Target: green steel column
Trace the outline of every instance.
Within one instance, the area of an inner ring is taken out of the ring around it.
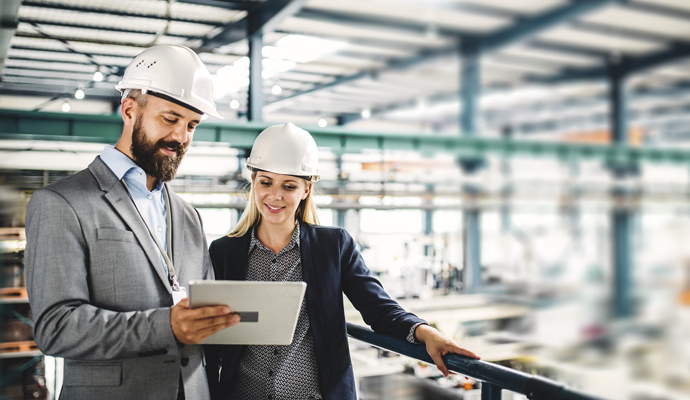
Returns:
[[[477,126],[478,106],[481,87],[480,68],[480,54],[478,42],[470,38],[462,40],[461,47],[460,93],[462,104],[460,119],[461,136],[477,136]],[[481,284],[481,261],[480,212],[478,208],[466,207],[464,213],[463,239],[464,243],[463,250],[463,293],[477,292]],[[482,167],[483,161],[477,158],[460,159],[460,164],[466,174],[473,174]],[[472,185],[464,185],[463,189],[466,199],[473,201],[477,198],[479,189]]]
[[[579,162],[574,161],[570,163],[569,170],[570,179],[573,181],[570,188],[568,209],[569,215],[571,234],[578,245],[581,241],[582,235],[580,202],[581,194],[581,189],[579,184],[577,184],[577,180],[580,174]]]
[[[430,241],[433,236],[433,210],[429,208],[429,209],[424,210],[424,227],[426,239],[430,242],[425,245],[425,254],[428,258],[433,256],[433,242]],[[426,190],[430,197],[424,202],[429,206],[433,205],[433,199],[434,185],[428,184],[426,186]]]
[[[342,155],[338,154],[336,158],[336,165],[338,173],[337,179],[338,191],[340,193],[344,193],[345,184],[346,178],[342,168]],[[336,222],[337,226],[341,228],[345,228],[346,214],[347,210],[343,209],[336,209]]]
[[[627,203],[632,194],[624,187],[616,187],[613,194],[613,208],[611,220],[613,259],[613,268],[614,278],[612,313],[615,318],[629,318],[633,313],[633,302],[632,291],[633,287],[632,274],[633,263],[632,256],[632,226],[633,212]],[[612,144],[619,146],[628,146],[628,124],[626,82],[626,74],[624,61],[614,61],[609,64],[610,109]],[[629,166],[622,166],[612,165],[611,169],[618,184],[635,173],[634,169]]]
[[[505,234],[510,232],[512,228],[511,223],[511,215],[510,198],[513,192],[512,175],[512,171],[510,162],[508,158],[501,159],[501,170],[504,180],[504,184],[501,191],[502,203],[500,208],[501,220],[501,232]],[[506,140],[511,140],[513,132],[512,128],[508,126],[502,130],[502,137]]]
[[[262,61],[263,35],[260,30],[248,38],[249,48],[250,70],[250,79],[248,93],[248,106],[247,117],[249,121],[258,122],[263,122],[262,111],[264,104],[262,69]]]

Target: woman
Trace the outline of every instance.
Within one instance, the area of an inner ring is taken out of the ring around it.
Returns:
[[[344,229],[319,226],[313,196],[313,183],[319,180],[317,146],[310,134],[292,124],[270,126],[257,137],[246,165],[252,172],[248,204],[237,227],[226,236],[211,243],[210,252],[217,280],[234,280],[305,281],[307,286],[292,344],[284,346],[206,346],[207,372],[213,399],[356,399],[355,385],[347,341],[342,292],[346,295],[373,330],[416,343],[424,343],[433,360],[446,377],[449,373],[440,356],[451,352],[474,358],[478,357],[446,337],[413,314],[406,312],[386,294],[378,280],[371,275],[349,234]]]

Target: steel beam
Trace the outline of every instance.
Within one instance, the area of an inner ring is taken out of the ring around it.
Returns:
[[[618,0],[578,0],[569,2],[559,7],[557,7],[537,16],[525,18],[523,21],[480,39],[480,47],[482,52],[491,51],[502,48],[510,44],[530,38],[543,31],[556,25],[572,20],[606,5],[616,2]]]
[[[358,153],[364,150],[391,151],[411,151],[425,155],[446,154],[461,158],[477,158],[490,155],[502,157],[550,157],[569,161],[578,160],[592,160],[621,165],[635,165],[642,162],[690,165],[690,150],[679,148],[663,148],[597,145],[591,144],[522,140],[510,140],[477,136],[467,137],[456,135],[430,135],[423,133],[398,133],[375,131],[354,131],[336,127],[326,128],[312,127],[308,129],[320,147],[327,148],[336,153]],[[78,114],[0,110],[0,139],[29,140],[48,140],[111,143],[116,142],[122,130],[122,122],[120,116],[86,115]],[[269,125],[265,123],[216,121],[206,120],[196,128],[194,142],[210,142],[225,143],[234,148],[250,148],[258,134]]]
[[[460,124],[461,128],[461,134],[465,136],[472,136],[477,135],[478,102],[481,95],[480,58],[481,55],[476,41],[472,40],[464,40],[461,45],[461,69],[460,84],[461,82],[460,94],[462,107]]]
[[[626,318],[632,316],[632,289],[633,285],[632,274],[632,221],[634,217],[633,210],[626,206],[617,205],[614,209],[611,218],[613,250],[612,254],[614,275],[613,300],[613,315],[618,318]],[[625,86],[627,75],[629,69],[623,61],[611,62],[609,66],[609,75],[612,143],[618,146],[627,146],[628,140],[627,95]],[[616,178],[621,179],[628,175],[633,174],[636,166],[621,166],[614,165],[610,168]],[[615,205],[617,199],[619,203],[627,203],[632,194],[623,190],[618,190],[613,193]]]
[[[458,33],[456,37],[460,40],[467,39],[475,39],[478,53],[494,51],[520,40],[524,40],[537,34],[542,31],[565,21],[572,19],[617,0],[579,0],[577,1],[569,2],[564,5],[536,16],[525,18],[513,26],[500,30],[492,34],[476,38],[471,35]],[[377,73],[393,69],[410,68],[423,62],[427,62],[434,58],[451,56],[458,53],[457,44],[449,47],[420,53],[410,58],[391,62],[379,69]],[[348,83],[369,76],[370,72],[360,73],[340,78],[325,85],[318,85],[306,91],[296,93],[288,98],[293,98],[317,91]],[[358,118],[354,115],[346,117],[343,121],[352,121]],[[288,99],[275,100],[272,104]],[[402,28],[405,25],[397,25]],[[448,34],[453,32],[444,32]]]
[[[57,21],[47,21],[38,18],[22,17],[18,19],[20,23],[33,24],[39,24],[42,26],[72,28],[88,30],[88,29],[107,32],[118,33],[140,34],[143,35],[155,35],[158,31],[152,27],[148,27],[144,25],[143,29],[138,30],[101,25],[97,26],[89,25],[81,23],[72,23]],[[168,32],[165,36],[180,38],[194,39],[196,37],[191,37],[188,35],[177,34]],[[38,51],[43,51],[39,49]]]
[[[676,19],[684,19],[690,21],[690,10],[665,6],[660,3],[656,3],[625,0],[620,1],[625,5],[625,8],[653,15],[659,15]]]
[[[624,64],[622,72],[629,74],[639,73],[645,70],[663,65],[669,62],[688,57],[690,57],[690,44],[682,43],[676,43],[657,52],[640,56],[625,57],[620,61]],[[535,76],[528,78],[528,82],[541,83],[562,83],[589,80],[605,79],[609,75],[609,70],[608,66],[604,65],[582,69],[571,69],[557,75],[548,77],[539,76]]]
[[[613,62],[609,63],[610,107],[612,142],[619,145],[626,145],[628,142],[628,129],[627,96],[625,84],[627,75],[625,66],[624,62]]]
[[[11,40],[15,33],[18,25],[18,11],[21,0],[7,0],[0,3],[0,74],[2,74],[7,55]]]
[[[433,221],[433,210],[434,209],[430,208],[424,211],[424,232],[427,238],[431,238],[434,232]],[[433,201],[432,196],[435,190],[434,184],[426,184],[426,194],[430,195],[424,203],[428,206],[433,207]],[[425,255],[428,257],[433,257],[433,251],[434,247],[432,242],[429,242],[424,246],[425,250]]]
[[[627,318],[632,316],[634,310],[633,303],[632,250],[633,252],[632,240],[633,220],[634,216],[630,210],[614,210],[611,217],[612,227],[613,253],[612,255],[614,272],[612,313],[615,318]]]
[[[102,14],[110,16],[119,16],[141,18],[166,20],[175,21],[190,22],[217,26],[221,25],[218,21],[199,19],[194,19],[184,18],[184,15],[168,16],[164,14],[149,13],[139,10],[132,12],[118,9],[100,8],[85,6],[78,6],[62,3],[49,3],[41,1],[29,0],[24,0],[21,2],[23,7],[36,7],[48,10],[54,10],[73,11],[83,13]],[[231,8],[235,3],[224,2],[222,8]],[[178,0],[179,3],[192,3],[192,1],[184,0]]]
[[[229,24],[222,28],[217,34],[203,39],[197,51],[206,51],[245,39],[249,39],[258,33],[265,31],[269,32],[284,19],[296,13],[302,6],[305,0],[267,0],[259,3],[256,7],[252,7],[244,18]]]
[[[480,51],[477,40],[467,39],[461,43],[461,72],[460,81],[461,85],[460,92],[462,108],[460,114],[461,137],[473,137],[478,136],[477,127],[478,109],[481,87],[480,64]],[[480,213],[479,209],[468,209],[463,212],[463,256],[464,260],[463,271],[463,292],[470,293],[478,291],[481,284],[481,242]],[[465,174],[474,174],[481,167],[482,159],[474,156],[469,158],[460,158],[459,162]],[[467,198],[472,199],[478,195],[476,188],[466,185],[463,190]]]
[[[480,230],[481,216],[481,212],[476,208],[471,208],[463,210],[463,267],[462,271],[463,283],[463,293],[475,293],[480,289],[481,285],[481,234]]]
[[[252,10],[256,8],[259,2],[255,1],[244,1],[234,0],[230,1],[226,0],[177,0],[178,2],[185,3],[208,6],[228,9],[233,10]]]
[[[249,38],[249,57],[250,61],[249,72],[248,105],[247,116],[249,121],[257,122],[261,122],[263,119],[264,98],[263,89],[262,64],[263,32],[257,32]]]

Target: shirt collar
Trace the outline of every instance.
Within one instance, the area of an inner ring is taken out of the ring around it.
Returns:
[[[111,145],[106,145],[100,156],[102,161],[107,165],[119,180],[123,179],[125,177],[142,183],[145,188],[146,186],[146,174],[142,168],[126,155]],[[159,179],[156,186],[152,192],[162,189],[163,182]]]

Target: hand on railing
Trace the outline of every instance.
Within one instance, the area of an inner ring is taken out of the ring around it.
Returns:
[[[501,391],[505,389],[524,395],[533,400],[603,400],[596,397],[567,388],[556,382],[537,376],[518,371],[499,365],[473,358],[474,354],[459,347],[472,355],[448,352],[443,357],[442,364],[452,371],[466,375],[482,382],[482,399],[493,400],[498,400],[502,398]],[[435,361],[422,345],[416,345],[394,337],[374,332],[371,329],[347,323],[347,331],[349,336],[375,346],[426,362]]]
[[[416,328],[415,333],[416,339],[425,344],[428,353],[441,373],[446,377],[450,376],[450,372],[443,361],[442,357],[451,353],[476,359],[481,358],[471,351],[464,348],[459,344],[436,329],[428,325],[422,324]]]

